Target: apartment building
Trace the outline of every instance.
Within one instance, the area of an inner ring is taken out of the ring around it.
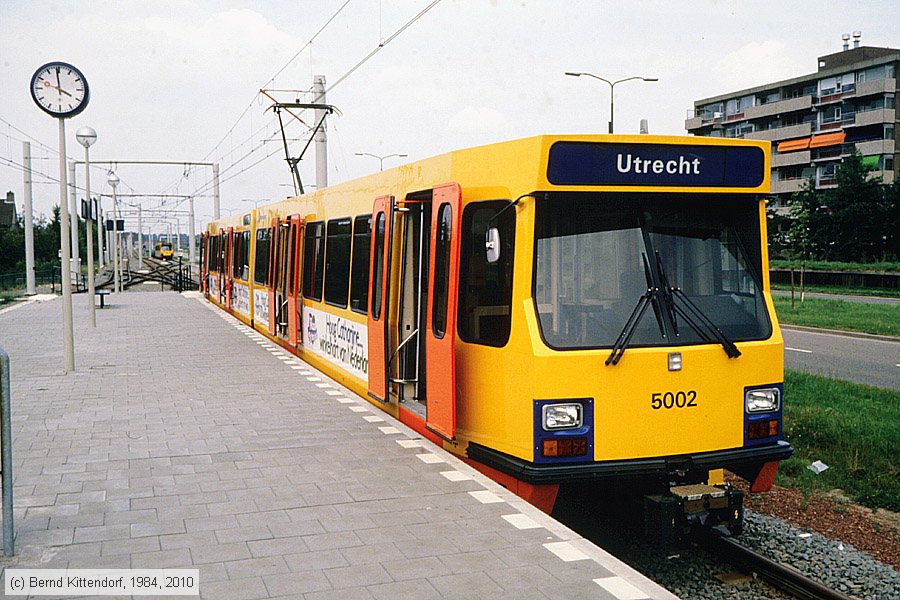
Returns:
[[[685,123],[687,132],[695,135],[770,140],[772,144],[772,193],[778,205],[812,178],[820,189],[836,186],[835,173],[838,165],[856,146],[866,163],[888,184],[898,178],[897,135],[897,74],[900,69],[900,49],[859,46],[859,32],[855,32],[853,49],[849,48],[849,35],[844,35],[844,51],[818,58],[818,71],[812,74],[696,101]]]

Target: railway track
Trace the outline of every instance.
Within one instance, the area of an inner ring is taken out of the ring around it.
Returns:
[[[711,554],[719,556],[738,567],[741,571],[757,576],[779,590],[803,600],[853,600],[852,598],[828,587],[804,575],[795,569],[772,560],[742,545],[732,538],[723,535],[714,530],[703,533],[701,542]]]
[[[149,257],[143,259],[147,268],[140,271],[134,271],[129,268],[125,269],[123,276],[122,288],[127,289],[133,286],[150,282],[157,282],[166,285],[175,290],[184,290],[197,289],[197,283],[192,277],[186,264],[175,261],[170,261]],[[107,278],[97,284],[97,288],[111,287],[113,283],[113,276],[111,271]]]

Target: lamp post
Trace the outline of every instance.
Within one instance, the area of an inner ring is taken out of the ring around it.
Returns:
[[[86,217],[87,230],[86,235],[87,242],[88,284],[88,301],[91,326],[96,327],[95,291],[93,253],[93,233],[92,228],[93,218],[93,202],[91,198],[89,148],[98,139],[95,130],[86,126],[80,128],[76,133],[76,139],[85,149],[85,178],[88,213]]]
[[[369,153],[364,153],[358,152],[354,154],[357,156],[367,156],[375,158],[379,160],[380,166],[380,171],[383,171],[383,163],[385,159],[393,157],[407,157],[407,154],[399,154],[397,153],[381,156]]]
[[[117,225],[118,225],[118,208],[116,194],[116,188],[121,181],[114,171],[110,171],[107,180],[113,191],[113,207],[114,211],[113,216],[113,253],[114,289],[115,293],[121,292],[120,269],[119,245]]]
[[[614,86],[619,83],[634,80],[640,80],[648,82],[654,82],[658,81],[658,78],[651,78],[638,76],[634,76],[614,81],[610,81],[591,73],[581,72],[565,72],[565,75],[569,76],[578,77],[584,75],[600,80],[606,83],[610,86],[610,108],[609,131],[610,134],[614,133]]]

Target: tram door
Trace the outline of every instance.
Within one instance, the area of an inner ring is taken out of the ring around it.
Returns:
[[[430,266],[428,280],[428,307],[425,326],[426,380],[427,400],[426,427],[448,441],[455,437],[456,423],[456,373],[455,352],[460,242],[459,234],[461,190],[457,184],[451,183],[434,188],[432,202]]]
[[[288,238],[289,242],[287,248],[288,258],[287,281],[286,285],[287,291],[286,309],[288,341],[291,346],[297,347],[300,340],[302,318],[300,312],[302,305],[299,301],[299,275],[300,239],[302,228],[302,218],[298,215],[292,215],[289,220]]]
[[[200,279],[199,281],[200,291],[203,295],[207,293],[208,271],[209,236],[208,232],[203,232],[201,236],[200,253]]]
[[[269,332],[288,339],[289,323],[289,307],[290,285],[294,264],[293,242],[291,226],[291,219],[285,220],[276,219],[273,224],[272,255],[272,266],[269,279],[269,295],[270,311]]]
[[[270,250],[268,255],[267,286],[268,320],[268,331],[271,335],[276,333],[276,326],[277,316],[276,312],[277,304],[276,298],[277,266],[278,251],[279,219],[274,216],[271,221],[271,225],[269,229]]]
[[[369,361],[369,395],[383,402],[394,399],[403,406],[424,417],[428,428],[448,440],[454,438],[456,413],[455,356],[456,304],[459,245],[457,232],[459,217],[460,190],[457,184],[447,184],[426,192],[411,194],[398,203],[391,197],[378,197],[373,208],[372,251],[370,260]]]
[[[216,260],[216,265],[218,274],[218,283],[217,287],[218,301],[221,304],[225,304],[226,293],[225,278],[226,260],[225,262],[226,246],[226,234],[224,230],[219,230]]]
[[[225,258],[222,276],[225,282],[225,305],[228,310],[232,309],[234,287],[233,282],[234,243],[234,232],[232,227],[229,227],[226,236],[226,243]]]

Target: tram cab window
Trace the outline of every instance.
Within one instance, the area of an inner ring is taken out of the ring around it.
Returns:
[[[269,270],[270,236],[270,232],[268,228],[262,228],[257,230],[256,241],[256,251],[254,271],[254,283],[264,286],[267,285]]]
[[[347,306],[349,289],[351,243],[352,235],[351,218],[346,218],[331,220],[327,222],[326,236],[324,296],[326,303],[344,308]]]
[[[491,219],[510,204],[506,199],[468,204],[462,215],[459,272],[458,331],[460,338],[466,342],[500,347],[506,344],[510,336],[513,271],[513,259],[515,243],[515,210],[504,210],[496,220]],[[499,230],[501,244],[499,261],[488,263],[485,247],[485,235],[489,227],[495,227]]]
[[[325,254],[325,226],[324,222],[314,222],[306,224],[305,235],[303,265],[303,296],[308,299],[320,301],[322,297],[324,277],[323,277]]]
[[[350,294],[350,306],[353,311],[365,314],[368,308],[369,267],[371,243],[371,225],[372,221],[371,214],[355,217],[353,229],[353,240]]]
[[[706,195],[596,194],[558,194],[537,201],[534,286],[533,291],[542,337],[549,346],[560,349],[612,347],[641,298],[655,278],[662,288],[679,288],[684,299],[675,298],[675,304],[692,303],[733,341],[765,339],[772,331],[761,290],[761,270],[759,217],[757,199]],[[690,326],[681,314],[670,310],[657,311],[649,307],[633,331],[630,346],[684,345],[706,343],[703,334]],[[669,339],[662,334],[666,325],[679,334]]]

